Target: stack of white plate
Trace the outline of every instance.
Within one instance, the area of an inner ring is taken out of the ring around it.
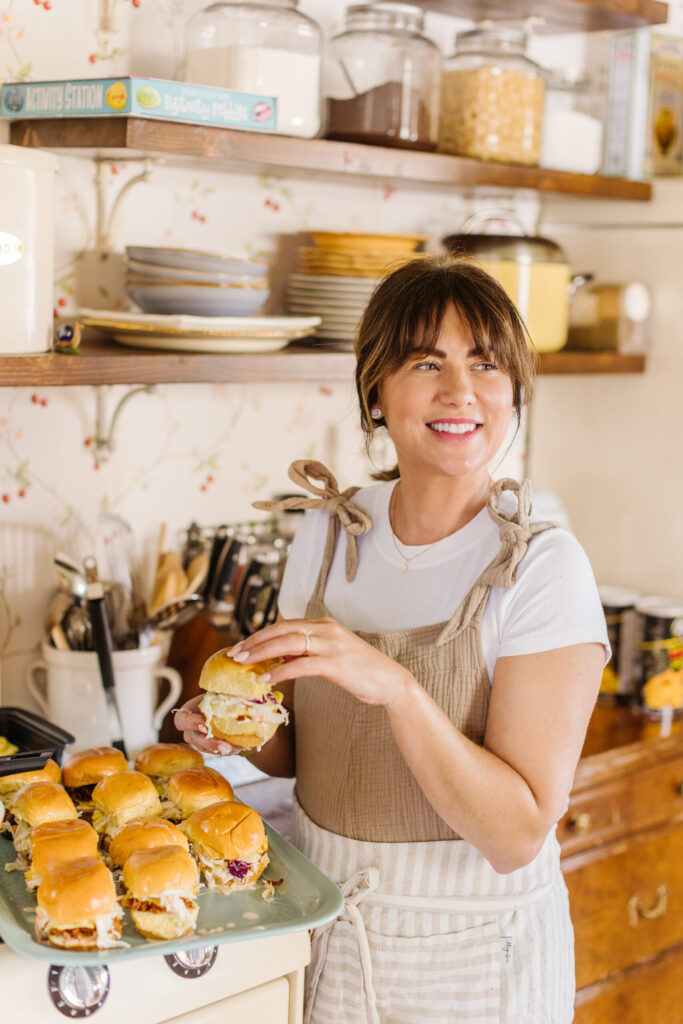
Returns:
[[[146,313],[166,315],[181,314],[212,317],[219,316],[249,316],[260,310],[269,296],[268,269],[266,264],[241,256],[222,256],[191,250],[141,246],[128,246],[126,250],[126,290],[129,297]]]
[[[358,324],[368,300],[377,284],[377,280],[365,277],[320,276],[294,273],[290,275],[288,282],[287,309],[289,313],[302,316],[318,315],[322,318],[321,325],[315,331],[316,337],[325,341],[339,341],[348,344],[353,342]]]

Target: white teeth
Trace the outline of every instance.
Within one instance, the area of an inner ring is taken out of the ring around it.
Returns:
[[[470,423],[449,423],[437,422],[437,423],[428,424],[431,428],[440,432],[448,432],[454,434],[463,434],[472,432],[477,428],[478,424]]]

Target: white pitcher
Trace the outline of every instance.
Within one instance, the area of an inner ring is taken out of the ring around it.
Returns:
[[[109,745],[112,739],[108,726],[108,716],[96,653],[56,649],[43,643],[42,656],[27,666],[25,680],[29,692],[47,718],[75,735],[74,750],[100,745]],[[112,652],[116,691],[122,719],[124,739],[129,756],[133,759],[141,748],[157,741],[160,727],[166,714],[179,697],[182,689],[182,679],[177,670],[158,664],[162,650],[155,645],[148,648]],[[160,702],[163,681],[167,681],[169,692]]]

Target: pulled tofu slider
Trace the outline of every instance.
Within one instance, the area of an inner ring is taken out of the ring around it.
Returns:
[[[203,767],[204,761],[202,754],[189,745],[180,743],[156,743],[145,748],[138,753],[134,764],[135,770],[139,771],[150,777],[157,789],[162,800],[166,797],[166,789],[169,778],[181,770]]]
[[[77,818],[67,820],[46,822],[35,827],[30,835],[31,867],[23,874],[27,886],[31,891],[39,885],[45,872],[51,865],[82,857],[98,857],[98,837],[91,825],[82,819]]]
[[[61,779],[61,771],[56,762],[50,759],[46,763],[42,769],[12,774],[0,777],[0,812],[3,805],[6,811],[0,818],[0,833],[6,832],[10,836],[12,831],[10,824],[8,808],[15,794],[25,786],[37,782],[50,782],[59,783]]]
[[[207,691],[199,706],[206,720],[209,735],[226,741],[236,746],[260,749],[263,744],[273,736],[278,726],[288,722],[288,711],[281,705],[282,694],[271,690],[271,686],[261,681],[261,676],[282,663],[282,659],[270,659],[259,663],[243,664],[234,661],[228,654],[228,647],[213,654],[204,664],[199,679],[199,688]]]
[[[129,764],[122,752],[111,746],[101,746],[82,750],[75,753],[64,763],[62,772],[64,784],[81,814],[91,818],[93,810],[92,794],[95,786],[102,780],[120,772],[129,771]]]
[[[190,841],[190,849],[197,861],[209,888],[226,893],[238,889],[245,889],[253,886],[268,864],[268,842],[262,821],[257,812],[242,803],[234,801],[224,801],[207,807],[193,813],[181,826]]]
[[[116,830],[111,839],[108,854],[111,864],[116,868],[122,868],[130,855],[138,851],[172,845],[179,846],[188,851],[188,841],[185,835],[172,823],[162,818],[134,818]]]
[[[199,768],[192,768],[177,772],[169,781],[167,791],[167,798],[164,809],[164,816],[175,822],[180,822],[196,811],[217,802],[234,800],[234,793],[231,785],[219,772],[206,766]]]
[[[133,818],[161,816],[161,805],[157,791],[151,780],[144,774],[135,771],[119,772],[98,783],[93,791],[93,826],[98,833],[105,836],[110,836],[119,828]]]
[[[117,901],[113,878],[103,861],[94,857],[80,857],[48,866],[37,890],[38,907],[35,925],[36,934],[39,940],[46,941],[58,948],[79,951],[106,949],[121,945],[122,911]]]
[[[174,939],[189,935],[195,928],[198,911],[197,895],[199,883],[198,869],[190,854],[180,846],[170,845],[132,852],[123,865],[123,882],[126,893],[122,901],[130,912],[138,932],[147,938]]]
[[[25,786],[16,793],[10,802],[9,811],[13,842],[18,858],[14,866],[24,871],[29,865],[31,834],[37,826],[47,822],[72,820],[77,818],[76,808],[63,786],[55,782],[38,782]]]

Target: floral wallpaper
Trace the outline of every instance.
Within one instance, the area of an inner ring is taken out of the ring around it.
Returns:
[[[208,525],[251,517],[251,501],[289,489],[286,468],[292,459],[309,455],[329,463],[344,485],[367,482],[372,467],[363,454],[351,383],[163,385],[131,397],[118,420],[110,451],[95,449],[96,388],[0,388],[0,701],[32,707],[24,685],[24,668],[44,637],[43,617],[56,584],[51,557],[59,549],[79,559],[91,552],[104,559],[97,523],[98,511],[114,511],[130,522],[146,579],[150,581],[161,522],[167,523],[173,544],[179,548],[183,531],[192,520]],[[132,308],[123,284],[124,246],[135,243],[256,254],[269,261],[271,289],[267,312],[282,312],[287,275],[294,267],[301,233],[311,229],[425,233],[436,250],[440,236],[457,228],[477,203],[470,197],[451,192],[224,173],[211,164],[151,161],[149,179],[133,185],[119,205],[106,252],[97,252],[96,175],[109,210],[121,186],[141,172],[141,162],[116,159],[98,163],[73,152],[61,155],[56,187],[54,314],[68,316],[82,306],[110,309]],[[184,26],[205,0],[0,0],[0,75],[4,81],[138,74],[170,78],[180,74]],[[329,33],[342,16],[341,2],[300,3]],[[428,28],[447,50],[455,20],[430,14]],[[101,388],[100,403],[108,419],[129,387]],[[523,473],[524,444],[518,443],[500,472]],[[537,211],[534,198],[515,201],[531,223]],[[513,197],[477,201],[510,205]],[[378,463],[390,456],[378,450]]]

